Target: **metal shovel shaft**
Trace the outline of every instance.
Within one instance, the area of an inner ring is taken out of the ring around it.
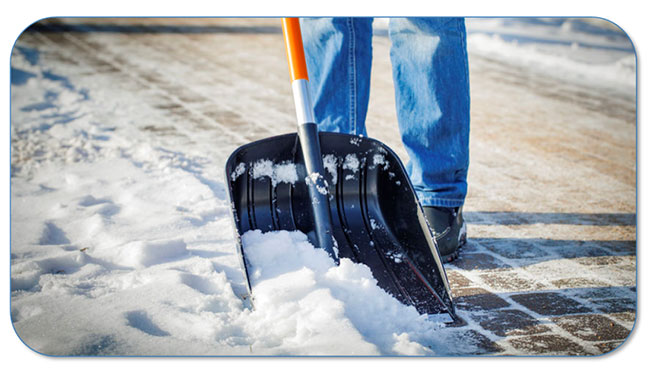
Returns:
[[[329,190],[324,175],[318,131],[314,118],[312,103],[308,87],[308,76],[301,36],[299,20],[295,18],[283,18],[282,22],[288,63],[292,81],[292,86],[298,124],[298,134],[300,146],[304,157],[305,168],[307,172],[306,183],[308,187],[313,215],[315,245],[325,250],[334,260],[338,264],[338,254],[335,249],[332,226],[332,219],[329,206]]]

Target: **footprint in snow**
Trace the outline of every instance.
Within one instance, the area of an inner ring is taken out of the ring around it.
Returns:
[[[70,242],[66,235],[64,231],[52,222],[45,222],[44,226],[39,239],[38,244],[41,245],[63,245],[70,244]]]
[[[91,195],[87,195],[82,197],[78,203],[78,205],[83,207],[90,208],[95,208],[97,213],[101,215],[106,218],[113,216],[120,212],[121,208],[111,200],[109,199],[100,198],[98,199]]]
[[[134,311],[126,312],[125,316],[127,320],[127,325],[134,328],[139,330],[147,334],[154,336],[169,336],[169,333],[159,328],[150,318],[145,311],[139,310]]]

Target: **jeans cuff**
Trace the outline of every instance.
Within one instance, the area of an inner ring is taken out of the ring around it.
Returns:
[[[447,207],[461,207],[464,203],[464,199],[457,199],[441,198],[424,195],[417,193],[421,205],[424,206]]]

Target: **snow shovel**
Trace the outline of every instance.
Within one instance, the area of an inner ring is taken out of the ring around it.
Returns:
[[[282,230],[304,232],[314,246],[325,250],[337,264],[340,257],[367,265],[380,286],[404,304],[413,306],[422,314],[449,314],[454,321],[458,320],[455,311],[446,274],[434,239],[407,174],[397,155],[383,143],[370,138],[338,133],[318,132],[314,118],[298,18],[284,18],[283,27],[298,122],[298,132],[264,139],[239,147],[228,159],[225,170],[236,231],[238,253],[246,279],[247,290],[251,293],[246,252],[240,237],[249,230],[273,231]]]

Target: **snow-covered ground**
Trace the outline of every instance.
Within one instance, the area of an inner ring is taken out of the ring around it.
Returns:
[[[468,19],[467,26],[469,47],[474,54],[506,61],[511,64],[522,66],[536,72],[549,73],[554,77],[567,81],[582,84],[586,83],[597,87],[629,92],[636,85],[636,56],[627,35],[617,26],[604,19],[518,18],[506,19],[492,18],[482,19]]]
[[[249,233],[243,238],[251,253],[254,308],[248,300],[236,253],[223,171],[224,161],[235,146],[225,144],[241,135],[224,131],[206,134],[187,128],[154,106],[141,105],[137,92],[125,88],[107,77],[68,71],[66,65],[49,64],[37,44],[19,38],[12,55],[11,116],[11,315],[17,334],[33,350],[52,355],[417,355],[481,354],[479,343],[464,329],[447,328],[403,305],[378,288],[367,267],[344,260],[336,267],[323,251],[314,249],[300,232]],[[587,87],[628,93],[636,83],[635,53],[624,33],[607,23],[590,20],[471,19],[467,21],[470,55],[499,61]],[[156,136],[167,128],[180,135]]]

